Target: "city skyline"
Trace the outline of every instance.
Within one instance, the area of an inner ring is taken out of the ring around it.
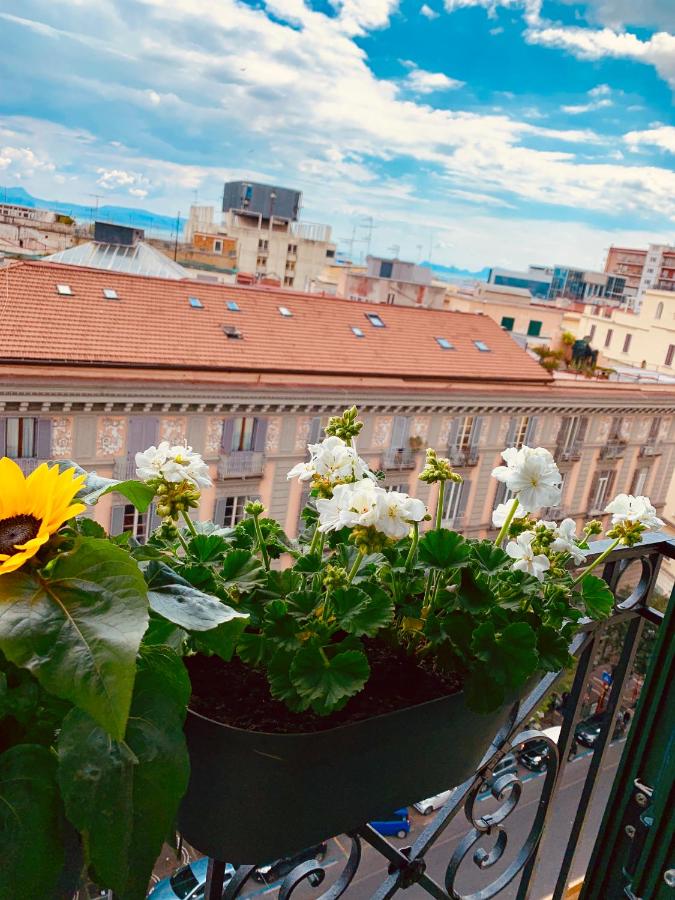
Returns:
[[[672,91],[675,86],[675,13],[668,0],[653,0],[632,11],[624,0],[595,0],[581,4],[512,0],[445,0],[445,4],[386,0],[304,3],[299,0],[274,0],[258,5],[183,0],[168,7],[160,2],[43,3],[39,0],[3,0],[0,16],[8,40],[0,67],[0,182],[46,198],[139,207],[171,216],[196,201],[218,207],[223,180],[242,178],[302,189],[305,219],[330,223],[341,248],[364,217],[373,216],[372,251],[387,254],[398,244],[400,256],[468,268],[562,262],[600,269],[608,245],[672,242],[675,130],[672,126]]]

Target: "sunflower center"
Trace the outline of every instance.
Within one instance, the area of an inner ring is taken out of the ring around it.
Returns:
[[[13,555],[16,551],[16,547],[24,544],[37,536],[42,521],[29,514],[21,514],[0,520],[0,554]]]

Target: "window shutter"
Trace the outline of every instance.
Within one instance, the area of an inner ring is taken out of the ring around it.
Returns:
[[[616,470],[612,470],[609,474],[605,495],[604,507],[612,500],[613,495],[614,486],[616,478]]]
[[[119,505],[117,506],[113,506],[111,511],[110,532],[109,530],[110,535],[118,535],[123,532],[124,520],[124,505]]]
[[[320,442],[321,432],[321,416],[316,416],[311,419],[308,435],[307,444],[314,444]]]
[[[531,416],[526,429],[525,440],[525,444],[528,446],[534,446],[536,443],[536,434],[538,423],[538,416]]]
[[[144,446],[140,449],[144,450],[151,446],[156,446],[158,442],[159,430],[159,419],[156,417],[149,416],[143,417],[144,433]]]
[[[494,503],[494,507],[496,507],[504,502],[504,499],[506,495],[506,483],[499,481],[497,487],[495,494]]]
[[[265,448],[268,419],[256,418],[255,423],[255,427],[253,441],[253,449],[257,452],[264,452]]]
[[[515,446],[516,433],[518,425],[519,419],[518,417],[512,417],[510,420],[505,443],[506,449]]]
[[[452,449],[456,448],[460,421],[458,417],[452,418],[451,424],[448,435],[448,448]]]
[[[130,416],[128,426],[127,451],[129,456],[134,456],[137,452],[141,452],[152,446],[156,446],[158,441],[159,427],[159,418],[150,416]]]
[[[39,459],[51,459],[51,439],[52,423],[51,419],[39,418],[36,423],[36,457]]]
[[[392,429],[391,449],[406,449],[408,444],[408,438],[410,422],[409,418],[404,416],[395,416]]]
[[[565,448],[567,444],[571,426],[572,418],[567,417],[563,418],[559,428],[557,440],[557,447],[561,449]]]
[[[587,507],[587,511],[590,512],[594,508],[595,500],[597,492],[599,477],[599,473],[596,472],[592,479],[588,496]]]
[[[587,429],[588,425],[588,417],[582,416],[579,423],[576,436],[575,441],[582,446],[586,438]]]
[[[219,525],[224,525],[226,508],[226,504],[227,498],[224,497],[216,498],[214,510],[214,522]]]
[[[474,418],[470,439],[470,444],[471,448],[477,447],[479,443],[484,422],[484,417],[480,416]]]
[[[232,446],[234,423],[234,419],[230,418],[223,421],[223,424],[221,436],[221,450],[224,454],[228,454],[232,452]]]
[[[6,422],[5,418],[0,418],[0,456],[4,456],[6,452]]]
[[[466,508],[470,491],[471,483],[470,479],[465,479],[460,486],[460,494],[456,510],[456,520],[459,522],[463,522]]]

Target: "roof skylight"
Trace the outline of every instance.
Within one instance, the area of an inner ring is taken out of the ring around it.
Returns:
[[[436,337],[435,339],[441,348],[445,350],[450,350],[455,349],[454,345],[447,339],[443,337]]]
[[[56,284],[57,294],[64,295],[72,295],[73,293],[72,289],[71,289],[70,285],[66,284]]]
[[[279,305],[278,310],[283,317],[292,317],[293,313],[286,307],[284,306],[280,306]]]
[[[243,336],[235,326],[231,325],[223,325],[223,331],[228,339],[241,339]]]
[[[203,304],[199,298],[190,295],[189,300],[190,307],[199,309],[203,308]]]
[[[103,288],[103,294],[104,298],[114,300],[119,299],[117,293],[114,289],[110,288]]]
[[[378,314],[372,313],[364,313],[370,322],[374,327],[381,328],[385,327],[384,323]]]
[[[356,326],[350,326],[353,333],[357,338],[363,338],[365,335],[362,329]]]
[[[487,344],[480,340],[475,340],[474,343],[477,349],[482,352],[490,352],[490,349]]]
[[[233,300],[228,300],[226,306],[227,304],[227,309],[230,311],[240,311],[240,308],[237,302]]]

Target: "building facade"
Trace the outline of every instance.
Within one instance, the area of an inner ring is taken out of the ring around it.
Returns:
[[[401,306],[409,306],[438,309],[443,308],[446,288],[445,284],[432,282],[432,272],[430,268],[394,258],[390,259],[372,256],[367,256],[365,270],[346,267],[339,272],[336,296],[347,299]]]
[[[39,257],[70,248],[79,243],[74,220],[69,216],[44,209],[39,209],[12,204],[0,203],[0,258],[4,255],[14,257]]]
[[[609,249],[605,265],[605,272],[626,278],[626,287],[625,292],[628,299],[628,308],[639,312],[643,296],[647,290],[654,289],[669,291],[675,291],[675,246],[651,244],[647,249],[624,248],[611,246]]]
[[[488,274],[487,283],[508,288],[523,289],[529,291],[532,296],[544,300],[548,298],[553,276],[553,269],[548,267],[530,266],[527,271],[517,271],[498,268],[491,268]]]
[[[626,277],[600,272],[572,268],[565,266],[556,265],[553,270],[553,275],[548,299],[565,299],[580,303],[590,303],[600,305],[608,304],[619,305],[625,301]]]
[[[558,460],[564,480],[560,506],[543,512],[547,518],[600,516],[608,500],[618,492],[646,493],[662,512],[675,465],[675,387],[556,381],[487,316],[355,304],[288,292],[281,307],[278,292],[204,285],[194,307],[187,284],[41,263],[21,263],[0,272],[8,314],[0,324],[0,455],[10,455],[28,473],[43,461],[72,459],[98,474],[123,479],[135,475],[134,453],[162,440],[190,444],[204,455],[214,479],[196,516],[232,526],[242,517],[246,498],[258,497],[291,536],[297,534],[307,487],[285,475],[306,456],[306,443],[320,439],[328,417],[355,402],[366,422],[357,446],[373,470],[382,471],[385,485],[417,495],[435,512],[437,491],[418,480],[427,445],[448,456],[465,480],[447,493],[442,517],[446,524],[472,535],[491,535],[491,510],[508,495],[490,474],[505,447],[525,444],[547,446]],[[92,511],[92,516],[113,533],[130,530],[142,541],[158,521],[152,509],[142,516],[119,496],[108,495]],[[70,294],[58,292],[68,277]]]

